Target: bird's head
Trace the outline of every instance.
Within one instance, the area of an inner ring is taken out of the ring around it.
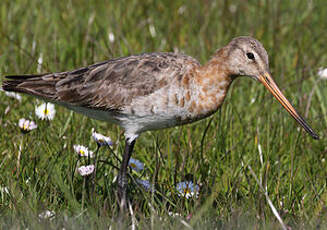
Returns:
[[[260,42],[253,38],[243,36],[245,37],[238,37],[232,40],[224,49],[224,56],[226,61],[227,61],[230,74],[234,77],[239,76],[248,76],[261,82],[273,95],[290,114],[294,118],[314,139],[318,139],[318,136],[301,116],[297,112],[280,90],[270,74],[269,67],[268,55],[264,47]]]
[[[253,78],[259,80],[260,76],[266,74],[264,73],[269,73],[269,66],[268,55],[266,51],[261,43],[255,39],[250,37],[237,37],[230,42],[227,46],[229,68],[233,75],[238,76],[248,76]]]

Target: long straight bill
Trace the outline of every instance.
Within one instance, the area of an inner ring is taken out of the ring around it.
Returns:
[[[259,76],[259,80],[273,95],[281,104],[290,114],[306,131],[308,133],[315,139],[319,139],[319,137],[307,123],[297,112],[280,90],[269,73],[267,72]]]

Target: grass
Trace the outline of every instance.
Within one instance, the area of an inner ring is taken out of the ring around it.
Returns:
[[[71,0],[61,1],[18,0],[14,1],[2,0],[0,7],[0,77],[8,74],[65,71],[107,59],[138,53],[157,51],[180,51],[196,58],[204,64],[214,51],[238,35],[251,35],[260,40],[269,53],[271,72],[282,90],[299,112],[304,115],[322,138],[318,141],[311,140],[259,83],[241,77],[233,83],[222,109],[209,118],[194,124],[144,134],[138,139],[133,157],[143,162],[145,169],[139,173],[131,172],[131,177],[145,179],[155,183],[156,193],[146,192],[130,180],[129,189],[133,213],[123,217],[124,228],[136,224],[141,229],[181,228],[210,229],[214,228],[231,229],[278,229],[280,226],[253,174],[257,176],[286,225],[295,229],[314,228],[327,228],[327,175],[325,158],[327,129],[326,98],[327,92],[326,81],[318,81],[317,69],[327,64],[326,32],[327,10],[324,0],[306,1],[262,1],[171,1],[137,0],[103,1]],[[41,121],[36,118],[34,108],[42,102],[24,95],[21,102],[0,93],[0,187],[0,225],[2,229],[39,229],[115,228],[119,227],[115,179],[119,163],[114,154],[120,158],[124,145],[124,139],[120,127],[93,120],[58,107],[54,121]],[[92,179],[81,177],[76,171],[76,165],[81,162],[73,150],[73,144],[82,144],[95,151],[97,146],[91,137],[91,128],[112,138],[114,144],[112,148],[100,148],[96,184],[92,185]],[[199,198],[185,199],[178,196],[175,187],[177,183],[192,178],[200,187]],[[24,136],[16,124],[21,117],[35,120],[39,127]],[[39,214],[46,210],[55,211],[54,218],[40,219]],[[179,213],[182,217],[171,217],[168,212]],[[115,41],[109,41],[109,33],[114,35]],[[41,66],[37,63],[41,56],[43,61]]]

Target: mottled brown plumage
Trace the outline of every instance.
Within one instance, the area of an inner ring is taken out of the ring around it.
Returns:
[[[170,127],[189,123],[206,117],[217,111],[223,102],[232,80],[239,76],[248,76],[261,82],[314,139],[319,137],[296,111],[278,88],[270,74],[269,69],[268,56],[266,51],[260,42],[250,37],[239,37],[234,39],[226,46],[217,51],[208,63],[202,66],[193,58],[182,54],[168,53],[150,53],[114,59],[99,63],[72,71],[39,75],[19,76],[8,76],[7,80],[3,82],[3,89],[9,91],[23,92],[54,102],[97,119],[116,123],[124,128],[126,139],[126,147],[118,179],[121,204],[125,204],[126,169],[135,141],[139,134],[145,131]]]
[[[167,76],[175,76],[176,79],[181,78],[187,70],[186,66],[191,65],[199,66],[199,64],[196,60],[188,56],[172,53],[147,53],[144,54],[114,59],[95,64],[72,71],[57,73],[53,73],[38,75],[30,75],[6,76],[11,81],[5,81],[3,85],[4,90],[21,92],[37,96],[51,101],[85,107],[98,110],[122,110],[123,107],[130,104],[134,98],[149,95],[163,87],[172,83],[175,78],[167,78]]]

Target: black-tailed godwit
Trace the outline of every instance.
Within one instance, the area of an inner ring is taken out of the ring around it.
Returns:
[[[126,186],[127,180],[126,175],[128,163],[131,156],[136,139],[144,131],[160,129],[186,124],[205,118],[217,111],[222,104],[231,83],[237,76],[248,76],[261,82],[273,95],[299,124],[315,139],[319,137],[293,107],[278,88],[269,71],[268,58],[267,52],[259,41],[250,37],[237,37],[227,45],[216,52],[208,63],[202,66],[193,58],[182,54],[157,52],[118,58],[95,64],[72,71],[34,75],[22,75],[8,76],[3,85],[3,90],[26,93],[58,104],[96,119],[114,123],[119,125],[125,130],[125,149],[121,166],[118,177],[118,194],[121,206],[125,206],[126,198]]]

